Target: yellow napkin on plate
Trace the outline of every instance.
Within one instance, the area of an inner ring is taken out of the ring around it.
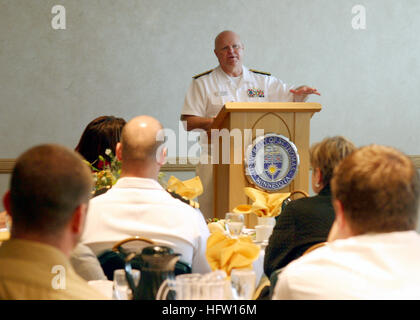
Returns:
[[[212,270],[224,270],[229,277],[232,269],[236,268],[240,269],[241,268],[247,269],[252,268],[253,261],[257,259],[260,251],[260,247],[252,242],[251,237],[247,236],[236,238],[231,238],[220,232],[214,232],[209,237],[207,241],[206,258]]]
[[[191,200],[197,197],[203,193],[203,188],[202,184],[201,179],[197,176],[191,179],[184,181],[182,181],[173,176],[171,176],[167,184],[167,190],[171,192],[171,191],[181,196]]]
[[[252,205],[248,205],[246,204],[237,206],[233,210],[233,212],[240,213],[253,213],[260,217],[275,217],[281,213],[281,206],[284,200],[288,198],[291,193],[267,193],[254,188],[249,187],[245,187],[244,190],[245,194],[253,201]]]

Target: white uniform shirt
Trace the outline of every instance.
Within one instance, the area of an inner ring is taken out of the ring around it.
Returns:
[[[420,299],[420,235],[413,231],[355,236],[344,240],[337,240],[306,255],[290,263],[280,274],[274,291],[273,299],[360,299],[364,300],[379,299]]]
[[[283,101],[288,102],[293,101],[293,94],[288,91],[294,87],[286,84],[272,76],[253,72],[244,66],[242,76],[237,86],[234,80],[225,73],[220,66],[208,73],[198,77],[192,81],[187,93],[181,114],[186,115],[193,115],[203,117],[215,117],[226,102],[278,102]]]
[[[184,104],[181,115],[191,115],[203,117],[215,117],[227,102],[289,102],[293,101],[293,94],[289,92],[293,87],[286,84],[272,76],[267,75],[254,72],[243,66],[243,72],[238,82],[236,78],[229,77],[219,65],[217,68],[193,79],[186,95]],[[211,163],[210,154],[210,150],[206,147],[201,149],[200,158],[200,162],[196,168],[196,174],[200,177],[203,184],[204,192],[199,198],[200,206],[204,215],[208,218],[213,218],[213,210],[212,165],[206,165],[202,163]],[[200,140],[201,143],[208,139]]]
[[[103,249],[110,249],[111,244],[129,237],[138,236],[145,237],[172,248],[174,252],[182,255],[180,260],[192,265],[192,272],[206,273],[211,271],[205,256],[206,246],[209,231],[206,223],[200,211],[193,208],[179,200],[172,197],[169,193],[165,191],[157,181],[151,179],[126,177],[119,179],[115,185],[105,194],[93,198],[90,202],[84,231],[81,242],[91,247],[96,255]],[[101,247],[101,243],[107,243],[107,248]]]

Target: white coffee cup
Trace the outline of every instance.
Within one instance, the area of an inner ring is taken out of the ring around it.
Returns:
[[[268,241],[269,238],[273,230],[273,226],[271,225],[257,225],[256,227],[255,225],[256,237],[256,241],[259,242]]]
[[[257,217],[258,222],[257,225],[270,225],[275,226],[276,222],[275,218],[273,217]]]

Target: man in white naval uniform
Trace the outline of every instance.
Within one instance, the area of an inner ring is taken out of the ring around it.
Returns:
[[[181,253],[180,260],[191,265],[193,273],[206,273],[211,271],[205,255],[207,239],[209,235],[209,230],[201,212],[173,197],[158,183],[157,178],[161,167],[165,160],[167,148],[162,148],[163,142],[157,139],[157,135],[162,129],[161,124],[154,118],[147,116],[140,116],[133,119],[126,124],[122,132],[121,142],[116,145],[116,157],[122,161],[122,169],[120,178],[114,186],[104,194],[96,197],[90,201],[85,230],[82,236],[82,243],[89,246],[98,256],[103,250],[109,249],[118,241],[135,236],[140,236],[152,239],[159,244],[171,247],[175,253]]]
[[[242,60],[244,47],[238,35],[231,31],[223,31],[216,37],[214,52],[219,62],[219,66],[202,74],[195,76],[187,92],[181,115],[181,120],[186,122],[186,129],[190,131],[196,129],[209,130],[216,116],[226,102],[300,102],[305,101],[309,94],[319,94],[317,90],[306,86],[302,86],[296,89],[286,84],[267,73],[251,70],[242,64]],[[203,182],[204,191],[203,196],[199,198],[200,207],[204,215],[208,218],[213,217],[212,165],[198,164],[196,172]],[[200,163],[210,162],[204,147],[200,159]]]

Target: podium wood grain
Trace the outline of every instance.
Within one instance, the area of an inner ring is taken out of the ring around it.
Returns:
[[[218,147],[216,139],[211,139],[212,145],[219,151],[215,153],[219,162],[213,165],[214,211],[214,217],[224,218],[225,214],[240,204],[250,203],[249,199],[243,192],[244,187],[256,187],[249,182],[245,175],[244,158],[246,149],[256,137],[258,130],[264,130],[264,134],[273,133],[283,135],[296,145],[300,160],[297,174],[294,180],[287,186],[277,192],[292,192],[296,190],[302,190],[308,193],[309,185],[309,171],[310,167],[309,160],[310,120],[314,113],[321,111],[321,105],[317,103],[257,103],[248,102],[244,103],[227,103],[219,113],[214,122],[212,129],[227,129],[230,133],[234,130],[241,132],[241,143],[234,143],[234,136],[229,137],[230,163],[222,163],[223,157],[222,150],[223,146],[222,139],[218,139]],[[251,228],[255,226],[258,217],[251,213],[246,219],[247,227]],[[235,165],[234,161],[235,153],[240,156],[240,163]],[[251,134],[245,136],[246,128]]]

